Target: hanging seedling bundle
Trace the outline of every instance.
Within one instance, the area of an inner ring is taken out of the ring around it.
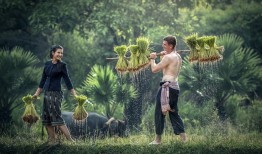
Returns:
[[[35,109],[35,107],[33,103],[33,99],[32,95],[28,95],[30,94],[27,95],[22,98],[22,100],[25,104],[25,110],[23,114],[22,119],[25,123],[29,124],[33,124],[37,122],[39,119],[39,117]]]
[[[120,45],[122,46],[118,46],[114,47],[114,50],[118,56],[118,60],[116,66],[117,67],[115,67],[118,72],[118,73],[122,74],[120,73],[125,73],[127,70],[127,62],[125,58],[125,55],[127,51],[127,46],[125,45]]]
[[[185,38],[185,43],[189,46],[190,50],[189,60],[191,63],[195,63],[199,62],[201,64],[211,64],[218,61],[222,59],[222,54],[224,49],[223,46],[218,47],[216,44],[216,37],[214,36],[206,36],[198,37],[196,33],[192,35]]]
[[[139,69],[145,69],[148,65],[149,67],[150,62],[149,64],[150,61],[148,57],[148,56],[150,53],[148,49],[149,47],[150,42],[148,38],[143,37],[139,37],[136,39],[137,47],[138,45],[139,58],[138,65]]]
[[[132,73],[137,73],[135,72],[139,71],[139,56],[138,49],[138,45],[130,45],[129,48],[131,55],[130,54],[130,59],[128,65],[128,71]]]
[[[130,45],[129,48],[128,48],[125,45],[119,46],[114,47],[114,51],[117,53],[118,57],[112,59],[116,59],[118,60],[115,69],[116,67],[117,72],[120,74],[127,72],[133,73],[136,74],[143,69],[147,68],[149,66],[150,62],[149,57],[148,57],[150,53],[148,49],[149,49],[149,43],[150,43],[149,39],[148,39],[144,37],[138,37],[136,40],[136,45]],[[130,52],[130,57],[125,57],[126,52],[127,54],[127,48]],[[128,59],[130,60],[125,60]]]
[[[207,54],[208,52],[206,48],[205,47],[205,37],[199,37],[201,38],[197,38],[197,44],[196,48],[199,54],[198,61],[198,62],[203,63],[201,62],[206,62],[206,61],[208,58],[208,54]]]
[[[216,44],[216,36],[210,36],[209,39],[206,40],[206,42],[209,46],[210,47],[209,52],[209,62],[216,62],[222,59],[223,58],[222,54],[224,50],[223,46],[218,47]]]
[[[75,98],[78,103],[76,108],[75,109],[75,110],[73,114],[73,118],[76,120],[83,120],[87,118],[88,114],[86,110],[85,111],[85,106],[87,99],[88,98],[84,95],[79,95],[75,97]]]
[[[193,35],[186,37],[185,40],[186,43],[190,49],[189,60],[189,62],[193,63],[198,62],[199,55],[198,51],[199,52],[197,49],[197,34],[193,34]]]

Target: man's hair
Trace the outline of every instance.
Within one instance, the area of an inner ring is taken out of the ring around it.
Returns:
[[[62,49],[64,48],[60,45],[53,45],[50,50],[50,56],[51,60],[53,57],[52,53],[55,52],[56,52],[57,49]]]
[[[176,46],[177,41],[175,36],[170,35],[166,37],[162,40],[167,41],[167,43],[173,45],[173,50]]]

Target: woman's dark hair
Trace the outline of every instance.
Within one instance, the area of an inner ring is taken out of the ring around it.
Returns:
[[[60,45],[53,45],[50,50],[50,56],[51,60],[53,57],[52,53],[56,52],[57,49],[62,49],[64,48]]]
[[[177,41],[175,36],[172,36],[170,35],[166,37],[162,40],[167,41],[167,43],[173,45],[173,50],[176,46]]]

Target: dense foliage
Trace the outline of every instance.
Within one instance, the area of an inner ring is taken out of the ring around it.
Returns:
[[[38,84],[36,77],[40,77],[40,73],[39,69],[35,67],[35,66],[38,61],[37,57],[32,54],[31,52],[25,51],[22,48],[16,47],[10,51],[6,50],[0,50],[0,68],[1,72],[0,81],[1,84],[0,89],[0,118],[1,128],[0,130],[4,129],[8,129],[9,125],[12,120],[11,116],[12,112],[18,110],[18,108],[23,106],[22,98],[26,93],[31,92],[33,87]]]

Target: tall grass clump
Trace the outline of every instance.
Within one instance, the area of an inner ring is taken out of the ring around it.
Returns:
[[[242,133],[253,132],[257,132],[261,133],[262,131],[262,124],[261,126],[262,120],[262,102],[258,100],[255,100],[253,101],[246,97],[232,96],[229,100],[226,107],[227,110],[226,111],[230,120],[234,126],[238,131]]]

